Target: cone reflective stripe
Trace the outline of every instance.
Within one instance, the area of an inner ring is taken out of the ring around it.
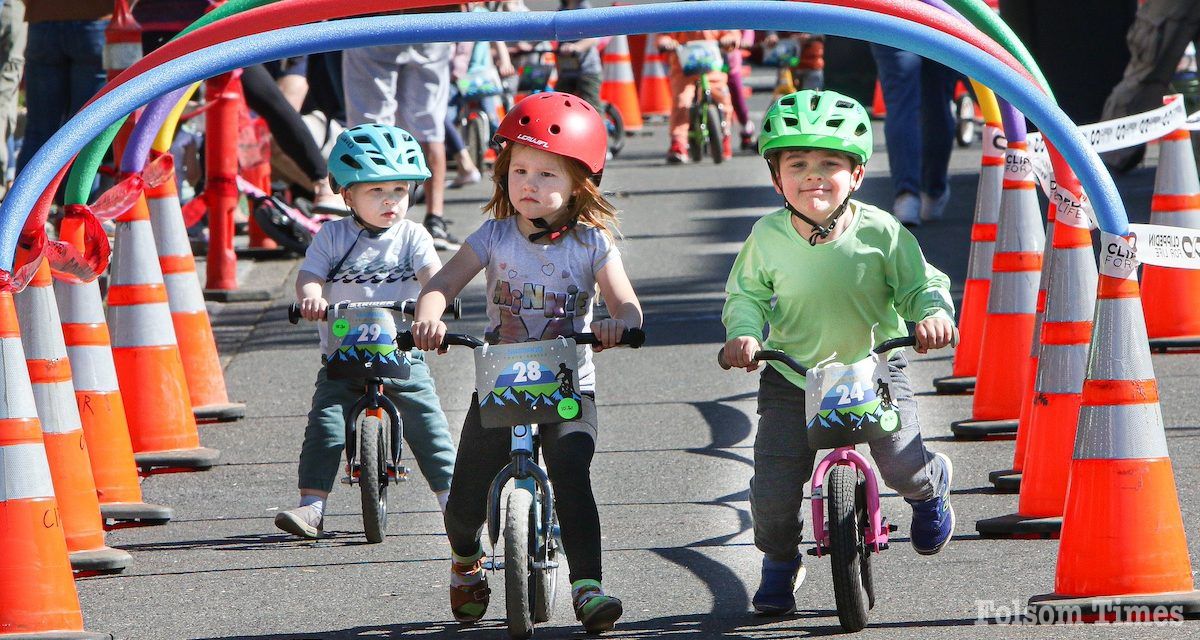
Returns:
[[[1182,347],[1200,347],[1200,271],[1157,266],[1147,264],[1143,266],[1142,299],[1148,335],[1154,348]],[[1197,167],[1188,130],[1178,130],[1159,140],[1159,159],[1151,208],[1150,224],[1154,224],[1200,230],[1200,180],[1197,176]]]
[[[600,96],[602,100],[615,106],[621,115],[626,131],[638,131],[643,127],[643,123],[637,87],[633,72],[628,40],[625,35],[612,36],[602,55],[603,72]]]
[[[971,238],[967,275],[958,322],[960,338],[954,354],[951,376],[933,380],[938,394],[962,393],[970,391],[975,385],[991,280],[991,273],[1004,173],[1004,153],[1007,145],[1000,124],[986,123],[984,129],[984,144]]]
[[[176,189],[174,172],[170,171],[161,185],[148,188],[146,194],[157,254],[162,271],[174,330],[178,344],[193,412],[197,420],[236,420],[244,415],[244,404],[230,403],[210,321],[192,254]]]
[[[164,524],[174,515],[169,507],[145,503],[141,491],[128,430],[127,420],[119,387],[98,282],[76,284],[55,280],[54,288],[68,355],[70,359],[76,401],[86,442],[101,511],[106,523]]]
[[[43,438],[72,566],[77,571],[111,572],[123,570],[132,559],[127,552],[106,547],[98,498],[71,379],[71,370],[53,292],[49,263],[44,260],[28,287],[14,297],[17,314],[23,330],[21,337],[38,414],[41,420]]]
[[[112,80],[143,57],[142,28],[133,15],[127,0],[114,0],[114,11],[105,31],[105,42],[102,57],[108,80]],[[115,157],[120,157],[119,152]]]
[[[1178,607],[1176,615],[1200,613],[1200,593],[1194,590],[1186,537],[1164,431],[1139,295],[1132,247],[1128,240],[1102,232],[1101,263],[1094,326],[1063,519],[1054,593],[1029,599],[1036,615],[1043,609],[1095,612],[1099,609],[1118,618],[1130,606]],[[1119,601],[1113,614],[1112,601]]]
[[[112,335],[113,355],[120,387],[128,392],[122,395],[136,462],[143,469],[157,467],[207,469],[215,462],[220,452],[201,447],[172,323],[166,290],[156,252],[146,201],[142,196],[129,212],[118,219],[108,300],[107,318]]]
[[[639,86],[639,101],[640,111],[643,116],[667,117],[671,114],[673,97],[670,87],[667,63],[663,53],[659,51],[655,45],[657,34],[648,34],[646,39],[645,52],[641,80]]]
[[[1006,154],[1006,163],[988,303],[971,419],[954,423],[951,428],[957,438],[976,438],[1014,434],[1026,377],[1029,350],[1032,342],[1038,290],[1045,240],[1027,148],[1025,142],[1010,142]]]
[[[82,616],[72,574],[51,475],[17,324],[17,315],[11,294],[0,292],[0,356],[4,365],[0,397],[0,637],[49,637],[104,638],[108,635],[84,633]]]

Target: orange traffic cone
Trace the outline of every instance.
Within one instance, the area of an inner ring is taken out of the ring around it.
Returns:
[[[113,355],[120,387],[138,392],[122,394],[135,458],[142,471],[157,468],[202,470],[210,468],[219,457],[219,451],[200,446],[184,372],[171,320],[166,289],[156,254],[146,201],[143,195],[130,211],[118,219],[108,299],[108,323],[112,331]]]
[[[4,364],[0,379],[4,392],[0,397],[0,638],[59,638],[100,639],[112,636],[83,632],[83,621],[70,565],[47,456],[37,415],[31,381],[27,370],[12,295],[0,292],[0,351]]]
[[[1194,590],[1190,558],[1165,433],[1140,300],[1132,242],[1102,232],[1101,263],[1092,351],[1089,355],[1061,533],[1054,593],[1030,598],[1030,613],[1039,620],[1067,616],[1086,621],[1177,619],[1200,612],[1200,592]]]
[[[639,97],[632,68],[628,41],[624,35],[613,36],[602,55],[603,71],[603,79],[600,95],[602,100],[615,106],[620,113],[626,131],[640,131],[644,125],[639,102]]]
[[[1039,360],[1028,426],[1021,424],[1021,433],[1028,433],[1022,461],[1018,511],[1014,514],[979,521],[976,528],[983,537],[1058,537],[1067,489],[1071,452],[1074,443],[1090,342],[1098,276],[1087,218],[1068,214],[1058,216],[1052,242],[1053,252],[1043,321],[1040,332]]]
[[[991,122],[984,125],[983,149],[971,241],[967,275],[958,322],[960,339],[954,353],[951,375],[933,380],[937,394],[953,394],[968,393],[974,389],[991,282],[992,263],[1004,172],[1006,141],[1000,123]]]
[[[1040,350],[1040,339],[1047,296],[1048,281],[1054,258],[1053,239],[1055,225],[1056,207],[1052,201],[1047,208],[1047,223],[1045,231],[1046,247],[1043,258],[1034,317],[1034,329],[1030,345],[1030,352],[1026,369],[1026,377],[1021,397],[1021,405],[1017,428],[1013,462],[1011,468],[989,472],[989,480],[1000,493],[1016,494],[1019,490],[1033,405],[1035,381],[1038,369]]]
[[[1020,355],[1029,352],[1033,334],[1038,285],[1045,241],[1026,142],[1009,141],[1006,157],[1006,164],[988,305],[973,405],[972,419],[953,423],[951,428],[956,438],[971,439],[1015,435],[1028,359]]]
[[[1142,268],[1144,314],[1151,348],[1157,350],[1200,347],[1200,272],[1193,270],[1147,265]],[[1151,208],[1150,224],[1200,229],[1200,182],[1188,130],[1178,130],[1162,138],[1159,145],[1159,159]]]
[[[64,342],[59,315],[54,298],[49,262],[43,261],[29,286],[14,297],[19,321],[24,330],[21,336],[38,413],[41,418],[43,437],[73,570],[89,572],[120,572],[133,560],[126,551],[106,547],[99,504],[71,379],[71,368]]]
[[[879,119],[886,117],[886,106],[880,81],[877,78],[874,88],[872,104],[872,117]]]
[[[193,412],[197,421],[228,421],[243,418],[246,405],[229,401],[213,333],[183,218],[170,155],[162,155],[154,163],[163,163],[165,177],[161,183],[147,188],[146,195],[151,224],[168,297],[173,325],[186,379]]]
[[[106,526],[123,525],[158,525],[167,523],[174,514],[170,507],[144,503],[129,435],[127,420],[113,362],[110,340],[97,281],[77,284],[56,280],[54,286],[67,352],[71,362],[74,389],[100,505],[100,511]]]
[[[656,34],[649,34],[646,39],[644,59],[641,80],[639,87],[639,105],[641,114],[646,117],[667,118],[671,112],[673,99],[669,81],[668,68],[665,57],[655,46]]]

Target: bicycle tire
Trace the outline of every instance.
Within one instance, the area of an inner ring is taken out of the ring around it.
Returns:
[[[859,524],[856,502],[858,479],[856,468],[845,465],[835,465],[829,474],[825,486],[828,509],[827,524],[830,543],[830,556],[836,606],[840,624],[846,631],[855,632],[862,630],[867,624],[867,604],[864,600],[861,563],[864,530]]]
[[[504,565],[507,620],[507,630],[510,638],[529,638],[533,632],[532,607],[533,603],[530,564],[530,555],[533,548],[530,544],[530,520],[532,513],[532,495],[523,489],[514,489],[508,495],[503,533],[504,541]]]
[[[975,141],[977,129],[976,119],[976,105],[970,95],[964,95],[955,100],[956,136],[956,143],[961,147],[969,147]]]
[[[603,112],[608,130],[608,150],[615,159],[624,147],[626,134],[622,115],[616,106],[610,103],[605,103]]]
[[[390,437],[385,431],[382,419],[376,416],[365,416],[358,428],[358,442],[359,484],[362,500],[364,531],[368,543],[383,542],[387,519],[387,481],[388,441]]]
[[[289,218],[286,214],[264,200],[253,207],[252,215],[259,227],[269,238],[288,250],[301,256],[305,255],[313,237],[307,230]]]
[[[464,127],[464,136],[470,156],[478,169],[482,171],[485,166],[489,135],[490,123],[486,114],[482,112],[477,112],[475,117],[466,119]]]
[[[688,133],[688,154],[690,161],[694,163],[700,162],[703,158],[706,130],[706,126],[701,105],[695,103],[689,110],[689,117],[690,127]]]
[[[535,623],[547,622],[551,619],[556,601],[557,591],[557,568],[532,570],[533,580],[532,588],[533,594],[533,607],[532,616]],[[542,540],[550,547],[546,555],[548,562],[557,561],[560,545],[552,543],[554,534],[552,530],[539,537],[536,512],[531,509],[529,524],[529,548],[537,551],[533,557],[540,557]],[[557,522],[557,518],[553,518],[551,522]]]
[[[708,150],[715,164],[721,164],[724,160],[724,154],[723,150],[725,134],[722,125],[722,116],[721,109],[716,105],[709,104],[707,108],[707,116],[706,120],[708,145]]]
[[[864,532],[863,540],[860,549],[860,555],[859,560],[861,577],[864,590],[868,598],[868,609],[873,609],[875,602],[875,595],[873,573],[873,549],[866,544],[865,532],[871,527],[867,510],[866,487],[865,482],[859,482],[856,491],[856,510],[860,531]]]

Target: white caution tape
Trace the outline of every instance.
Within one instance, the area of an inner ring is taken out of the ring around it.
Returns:
[[[1200,130],[1200,110],[1188,116],[1182,128],[1194,131]]]
[[[1129,228],[1134,237],[1135,255],[1136,262],[1165,267],[1189,269],[1200,269],[1200,230],[1187,228],[1146,224],[1130,224]]]
[[[1175,99],[1153,110],[1116,119],[1077,127],[1093,150],[1099,153],[1127,148],[1155,140],[1183,127],[1189,119],[1181,99]],[[1040,133],[1029,134],[1027,141],[1030,151],[1036,155],[1046,154],[1045,141]]]
[[[1138,263],[1133,239],[1112,234],[1101,230],[1101,245],[1099,271],[1101,275],[1126,280],[1135,279]]]

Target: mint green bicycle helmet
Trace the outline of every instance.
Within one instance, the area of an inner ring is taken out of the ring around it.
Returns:
[[[791,148],[814,148],[843,152],[857,159],[859,164],[865,164],[872,154],[873,136],[869,115],[859,102],[835,91],[801,90],[781,97],[773,103],[765,115],[759,138],[759,153],[767,158],[771,152]]]
[[[431,176],[420,145],[410,133],[397,127],[375,124],[364,124],[345,130],[339,135],[331,152],[328,163],[329,174],[335,190],[363,182],[379,182],[395,180],[424,181]]]

